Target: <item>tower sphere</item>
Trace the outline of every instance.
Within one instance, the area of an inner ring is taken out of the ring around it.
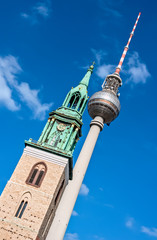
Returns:
[[[88,109],[89,115],[93,118],[97,116],[103,117],[104,123],[110,123],[119,115],[120,109],[120,103],[119,99],[117,95],[119,85],[120,87],[122,83],[122,82],[119,76],[114,74],[107,76],[105,85],[102,91],[97,92],[91,96],[91,97],[88,103]]]

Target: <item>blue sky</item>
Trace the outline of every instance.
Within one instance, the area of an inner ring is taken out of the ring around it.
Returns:
[[[100,90],[102,82],[108,73],[112,73],[118,63],[139,11],[142,13],[123,66],[121,74],[123,85],[120,90],[121,111],[119,116],[109,127],[105,126],[100,135],[95,149],[67,230],[65,240],[146,240],[157,239],[157,224],[156,220],[157,212],[157,193],[156,189],[157,179],[157,146],[156,133],[157,129],[156,122],[157,115],[156,108],[157,97],[156,93],[157,85],[156,81],[157,31],[155,27],[157,19],[156,11],[157,5],[155,1],[93,0],[76,1],[72,0],[63,1],[39,0],[24,1],[18,0],[0,1],[0,101],[1,121],[0,130],[1,134],[0,143],[1,148],[0,155],[1,162],[0,175],[0,190],[1,192],[10,177],[23,151],[24,145],[24,140],[29,138],[38,139],[48,117],[48,112],[61,106],[65,96],[72,86],[76,86],[84,75],[92,60],[96,61],[95,69],[90,82],[89,91],[90,96],[96,91]],[[83,136],[75,149],[74,160],[76,160],[89,129],[90,118],[86,109],[84,116]]]

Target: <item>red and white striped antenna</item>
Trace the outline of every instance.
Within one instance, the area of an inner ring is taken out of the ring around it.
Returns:
[[[124,60],[129,47],[129,45],[134,34],[135,29],[139,20],[141,13],[141,11],[138,16],[132,31],[130,34],[130,37],[128,41],[126,46],[125,47],[119,63],[116,69],[115,73],[119,74],[121,70],[122,65]]]

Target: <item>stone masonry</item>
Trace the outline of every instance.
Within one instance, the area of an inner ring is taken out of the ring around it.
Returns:
[[[65,158],[57,156],[52,153],[46,153],[41,150],[37,150],[32,147],[25,147],[29,149],[29,151],[24,151],[24,152],[11,178],[8,182],[1,196],[0,201],[0,232],[1,240],[17,240],[15,239],[24,240],[44,240],[46,236],[53,219],[55,212],[63,191],[68,181],[67,170],[68,164],[68,160]],[[42,183],[39,188],[26,184],[26,181],[31,170],[34,165],[39,162],[44,162],[47,167],[47,171]],[[16,212],[22,199],[25,194],[28,200],[28,204],[23,214],[22,218],[15,217]],[[64,179],[65,179],[63,188],[59,198],[55,204],[55,199],[59,190],[60,186]],[[45,158],[47,160],[42,160]]]

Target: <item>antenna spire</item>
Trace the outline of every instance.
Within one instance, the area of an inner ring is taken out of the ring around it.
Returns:
[[[125,47],[119,63],[116,69],[115,73],[119,74],[120,73],[123,62],[129,47],[129,45],[134,34],[135,29],[139,20],[141,13],[141,11],[138,16],[134,26],[131,33],[130,32],[130,37],[128,41],[126,46]]]

